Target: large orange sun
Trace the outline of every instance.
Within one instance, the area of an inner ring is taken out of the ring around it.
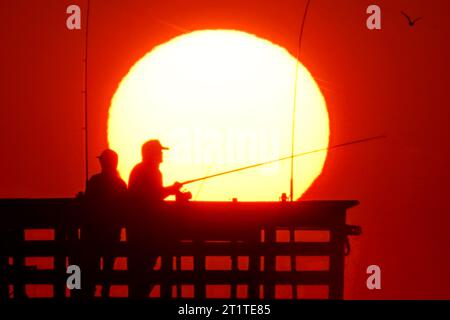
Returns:
[[[169,147],[170,151],[165,151],[161,167],[166,185],[273,159],[290,155],[296,59],[283,48],[268,41],[247,33],[231,30],[202,30],[179,36],[153,49],[137,62],[123,79],[113,97],[109,111],[108,134],[109,146],[119,153],[119,173],[127,180],[132,167],[140,161],[140,147],[148,139],[156,138]],[[192,184],[186,186],[192,193],[195,200],[229,200],[236,197],[240,201],[277,201],[283,192],[289,194],[290,164],[288,160],[266,166],[234,173]],[[295,142],[295,153],[327,147],[329,140],[329,120],[325,101],[318,86],[306,68],[299,62]],[[321,173],[326,157],[326,151],[294,159],[294,198],[300,197]]]

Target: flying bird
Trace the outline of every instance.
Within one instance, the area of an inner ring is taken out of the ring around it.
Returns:
[[[420,17],[413,19],[411,19],[405,12],[401,11],[401,13],[408,21],[410,27],[413,27],[417,21],[421,20],[424,17]]]

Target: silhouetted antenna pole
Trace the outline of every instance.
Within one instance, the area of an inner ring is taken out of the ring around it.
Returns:
[[[292,121],[291,144],[291,157],[290,180],[290,200],[294,202],[294,159],[295,137],[295,121],[297,102],[297,92],[298,76],[299,62],[301,47],[304,28],[305,22],[309,8],[310,0],[308,0],[305,9],[300,30],[299,39],[296,58],[296,66],[294,88],[293,108]]]
[[[84,60],[84,91],[83,89],[84,95],[84,116],[85,146],[85,179],[86,187],[89,177],[89,170],[88,163],[89,165],[88,152],[88,99],[87,95],[88,81],[88,34],[89,14],[90,2],[91,1],[87,0],[86,21],[85,43]]]
[[[182,185],[184,185],[204,180],[224,175],[253,168],[261,166],[270,164],[281,161],[297,157],[304,156],[324,151],[327,151],[347,146],[366,142],[374,140],[386,138],[386,135],[375,136],[351,141],[339,144],[334,145],[330,147],[326,148],[317,149],[296,154],[264,162],[243,167],[231,170],[210,175],[199,178],[194,179],[181,182]]]

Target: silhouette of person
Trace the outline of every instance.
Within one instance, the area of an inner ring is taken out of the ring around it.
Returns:
[[[84,289],[87,296],[92,297],[95,295],[95,270],[99,270],[100,266],[100,258],[103,257],[103,271],[109,271],[113,270],[114,258],[108,251],[120,242],[121,222],[121,214],[126,197],[127,191],[126,183],[122,180],[117,171],[118,159],[117,153],[109,149],[105,149],[98,158],[101,166],[101,172],[92,176],[87,183],[85,198],[86,211],[85,224],[81,231],[81,239],[85,245],[84,248],[84,266],[81,266],[85,283]],[[103,281],[102,286],[102,297],[107,297],[109,292],[109,284]]]
[[[150,140],[142,145],[142,162],[136,165],[130,174],[128,190],[129,190],[129,196],[134,208],[129,227],[130,233],[127,232],[127,237],[131,250],[128,262],[128,269],[135,279],[130,284],[129,296],[132,298],[143,298],[147,296],[149,292],[149,287],[145,280],[146,271],[154,268],[158,257],[162,255],[170,244],[170,233],[169,222],[163,213],[164,209],[163,206],[164,200],[167,196],[176,194],[182,186],[180,183],[176,183],[169,187],[164,187],[163,182],[162,175],[159,167],[163,160],[163,150],[169,149],[162,146],[158,140]]]
[[[163,163],[163,155],[162,150],[168,150],[168,148],[162,146],[159,140],[150,140],[143,144],[141,151],[142,155],[142,162],[136,165],[131,172],[129,180],[129,192],[131,197],[138,200],[151,205],[160,204],[167,196],[176,194],[182,185],[179,182],[169,187],[164,187],[163,184],[161,171],[159,169],[160,163]]]

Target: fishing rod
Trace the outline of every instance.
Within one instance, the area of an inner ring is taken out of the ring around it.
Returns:
[[[85,135],[84,139],[85,149],[85,178],[86,188],[88,183],[89,175],[89,168],[88,139],[88,98],[87,94],[88,88],[88,40],[89,32],[88,34],[89,28],[88,30],[89,24],[89,16],[90,0],[87,1],[86,24],[85,40],[84,55],[84,89],[83,87],[84,99],[83,101],[84,105],[84,127]]]
[[[305,7],[304,13],[300,30],[298,45],[296,57],[296,65],[294,86],[293,105],[292,119],[291,140],[291,152],[290,175],[290,200],[294,201],[293,197],[294,189],[294,158],[295,136],[295,121],[297,102],[297,89],[298,83],[299,61],[301,48],[304,29],[305,23],[309,8],[311,0],[308,1]]]
[[[334,145],[330,147],[326,148],[317,149],[296,154],[264,162],[243,167],[227,171],[205,176],[203,177],[185,181],[180,183],[182,185],[190,184],[196,182],[216,177],[232,173],[249,169],[278,162],[281,161],[290,159],[324,151],[327,151],[351,145],[356,144],[362,143],[374,140],[386,138],[386,135],[375,136],[351,141],[339,144]]]

